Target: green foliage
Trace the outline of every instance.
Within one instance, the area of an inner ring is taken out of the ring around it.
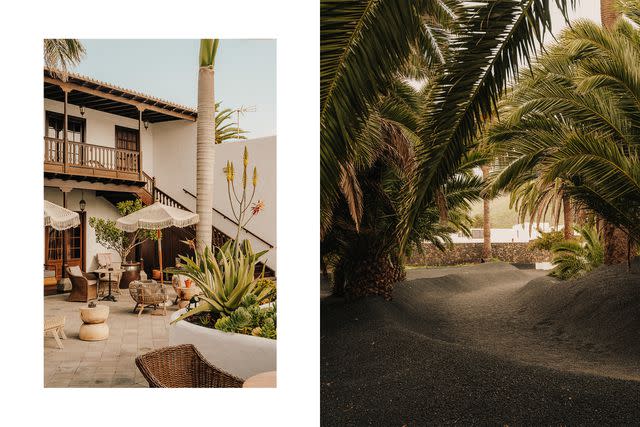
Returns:
[[[325,229],[321,244],[321,253],[326,264],[334,269],[334,282],[354,283],[363,274],[361,268],[365,259],[374,262],[385,258],[400,269],[400,243],[396,232],[401,216],[404,185],[415,164],[415,148],[420,143],[417,135],[420,113],[429,107],[429,98],[426,93],[417,91],[406,83],[395,81],[387,96],[382,98],[366,124],[366,131],[359,138],[359,151],[353,161],[344,167],[340,184],[340,193],[330,218],[324,222]],[[431,242],[443,251],[451,243],[450,233],[457,231],[469,232],[470,220],[466,214],[472,202],[480,199],[483,180],[472,172],[479,158],[470,154],[451,177],[439,189],[441,204],[433,203],[422,211],[414,223],[409,236],[410,245],[405,246],[403,255],[409,255],[413,249],[421,250],[423,241]]]
[[[253,295],[259,302],[268,295],[268,291],[256,289],[255,268],[257,261],[266,251],[254,253],[249,241],[245,241],[239,246],[239,250],[235,251],[233,242],[229,241],[219,248],[214,248],[213,252],[209,247],[205,247],[203,253],[195,252],[195,260],[181,255],[179,257],[182,263],[176,268],[167,269],[172,273],[183,275],[190,278],[204,292],[199,297],[198,305],[173,321],[175,322],[199,313],[208,312],[230,315],[240,306],[248,295]]]
[[[219,39],[200,39],[199,64],[200,67],[208,67],[213,68],[215,64],[215,59],[217,52],[219,41]]]
[[[528,247],[534,250],[551,250],[554,245],[563,241],[564,239],[564,233],[561,231],[552,231],[548,232],[541,232],[539,237],[529,242]]]
[[[243,301],[243,305],[239,307],[229,315],[223,315],[215,322],[215,328],[222,331],[258,336],[271,339],[276,339],[276,310],[275,305],[270,307],[262,308],[258,305],[256,298],[252,295],[248,295]]]
[[[583,275],[602,264],[604,259],[604,251],[600,236],[594,226],[581,227],[574,228],[580,235],[580,240],[568,240],[562,241],[553,245],[552,250],[554,256],[552,263],[555,267],[549,275],[564,280]]]
[[[65,82],[68,77],[68,69],[79,64],[86,52],[85,48],[79,40],[75,39],[44,39],[44,56],[45,66],[51,70],[53,74]]]
[[[89,224],[95,231],[97,244],[98,243],[108,249],[113,250],[120,255],[122,261],[124,262],[134,247],[139,245],[149,239],[154,240],[158,239],[156,230],[138,230],[133,233],[127,233],[121,230],[116,227],[116,221],[112,220],[95,217],[89,217]],[[125,216],[130,214],[143,208],[142,200],[138,199],[119,202],[116,206],[120,215]]]
[[[215,123],[216,128],[215,133],[215,143],[220,144],[229,140],[237,139],[240,140],[245,140],[248,131],[242,129],[238,129],[238,123],[233,120],[233,115],[235,111],[229,108],[220,109],[221,107],[221,102],[217,102],[215,106],[216,110]]]
[[[274,280],[267,278],[259,278],[256,282],[256,289],[258,293],[266,295],[263,299],[259,301],[262,305],[276,300],[276,283]]]
[[[421,143],[416,150],[416,166],[405,187],[402,214],[399,230],[402,237],[402,246],[409,241],[413,224],[426,207],[434,203],[440,187],[457,172],[457,168],[464,160],[466,155],[476,147],[478,136],[484,124],[496,114],[498,98],[507,90],[509,83],[515,79],[521,64],[527,64],[535,49],[542,44],[542,35],[552,27],[549,0],[504,0],[496,1],[462,2],[458,14],[459,28],[448,44],[449,54],[441,72],[434,79],[430,95],[432,106],[423,116],[419,134]],[[556,1],[565,15],[568,1]]]
[[[531,208],[546,205],[545,194],[567,194],[578,205],[626,231],[636,241],[640,240],[640,162],[639,157],[640,135],[637,131],[640,126],[640,86],[638,78],[640,71],[640,29],[625,19],[621,19],[609,30],[596,23],[584,20],[575,22],[561,34],[557,43],[549,47],[534,66],[531,73],[524,76],[501,107],[501,120],[491,131],[491,140],[497,145],[506,166],[495,179],[493,190],[518,190],[520,199]],[[636,19],[640,1],[625,1],[622,10],[630,21]]]

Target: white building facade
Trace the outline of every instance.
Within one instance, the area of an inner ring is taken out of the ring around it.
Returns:
[[[67,82],[63,82],[44,69],[44,199],[80,213],[82,225],[62,233],[45,227],[44,265],[46,269],[55,270],[58,278],[62,277],[63,257],[67,266],[78,265],[84,271],[91,271],[97,267],[96,254],[109,251],[97,243],[94,230],[89,226],[89,217],[115,219],[119,217],[115,204],[119,201],[139,197],[145,205],[157,201],[195,211],[196,165],[196,126],[197,114],[195,110],[78,75],[71,75]],[[242,166],[242,151],[247,147],[250,155],[249,165],[258,167],[259,179],[255,200],[262,200],[266,206],[248,225],[244,238],[250,239],[255,250],[269,250],[265,264],[276,271],[276,136],[217,145],[214,173],[214,227],[218,236],[235,236],[236,227],[227,195],[227,183],[223,169],[227,161],[233,161],[237,170]],[[117,254],[112,254],[112,260],[119,261]],[[80,200],[84,200],[84,211],[80,207]]]

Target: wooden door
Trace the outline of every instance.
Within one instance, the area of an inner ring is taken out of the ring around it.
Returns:
[[[65,230],[66,236],[66,246],[67,262],[67,266],[79,266],[82,271],[86,271],[86,232],[85,228],[86,212],[79,212],[81,222],[79,226],[71,229]],[[57,279],[61,280],[63,270],[62,266],[63,256],[62,258],[63,244],[63,232],[54,229],[50,227],[45,227],[45,267],[50,270],[55,270]]]

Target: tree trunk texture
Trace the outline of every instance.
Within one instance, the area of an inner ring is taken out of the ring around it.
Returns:
[[[619,14],[614,7],[615,0],[600,0],[600,6],[601,24],[606,28],[611,28],[615,22],[618,18]]]
[[[608,265],[627,263],[629,254],[628,249],[628,236],[622,230],[611,224],[605,221],[604,222],[603,228],[604,246],[604,263]]]
[[[334,292],[338,292],[342,289],[347,299],[352,300],[368,296],[381,296],[386,300],[391,300],[394,286],[395,283],[404,279],[406,275],[403,264],[398,261],[394,262],[390,260],[388,256],[383,255],[379,257],[369,257],[361,260],[356,266],[354,271],[349,273],[350,279],[343,282],[344,288],[339,284],[334,284]]]
[[[196,205],[196,212],[199,216],[199,221],[196,226],[196,246],[198,251],[203,251],[206,246],[212,246],[213,200],[213,184],[215,152],[215,109],[214,86],[214,71],[212,67],[200,67],[198,79],[198,103],[197,136],[196,190],[197,194]]]
[[[570,198],[568,195],[563,195],[562,200],[563,208],[564,230],[564,239],[567,240],[574,238],[573,227],[573,211]]]
[[[490,199],[487,195],[483,199],[483,240],[482,259],[488,260],[492,258],[491,235],[490,207]],[[483,180],[486,181],[489,176],[489,166],[482,166],[481,168],[483,176]]]

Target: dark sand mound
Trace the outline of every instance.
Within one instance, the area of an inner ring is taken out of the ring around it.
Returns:
[[[640,354],[640,274],[628,274],[626,266],[602,266],[588,275],[569,281],[559,281],[549,277],[545,277],[533,280],[516,293],[514,300],[520,307],[520,313],[528,315],[536,328],[551,336],[580,340],[587,344],[623,354]]]
[[[640,382],[613,378],[609,375],[595,373],[587,374],[564,368],[572,362],[557,363],[569,357],[564,348],[551,358],[545,353],[546,343],[537,342],[540,333],[532,327],[538,317],[522,311],[522,302],[542,290],[540,272],[519,270],[509,265],[494,263],[461,268],[410,270],[407,281],[397,285],[392,303],[374,298],[349,303],[330,298],[321,303],[321,393],[322,425],[434,425],[453,424],[472,425],[503,424],[526,425],[607,425],[636,424],[640,418]],[[536,278],[532,287],[522,289],[531,279]]]

